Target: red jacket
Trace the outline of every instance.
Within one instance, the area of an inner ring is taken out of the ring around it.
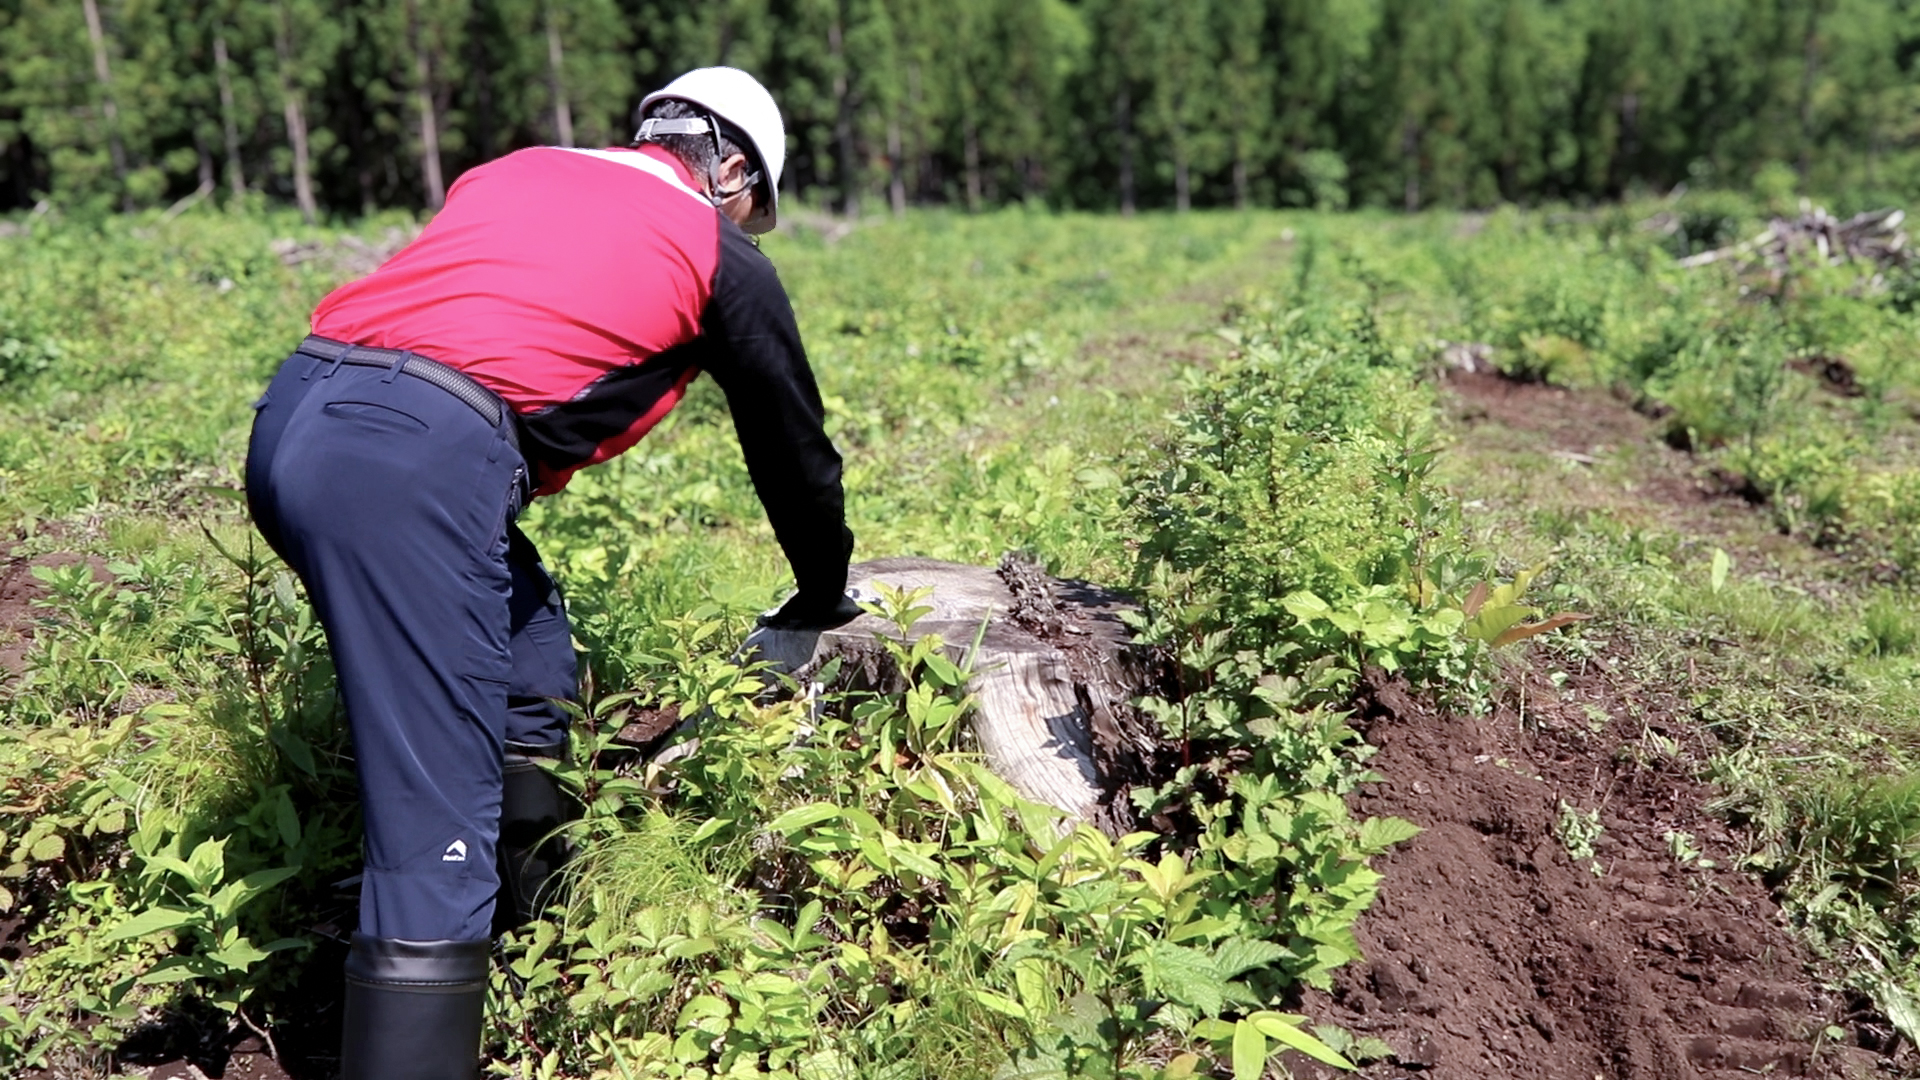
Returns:
[[[753,482],[805,593],[838,596],[852,542],[844,524],[840,458],[823,430],[824,412],[788,300],[771,265],[747,236],[699,193],[679,159],[657,146],[627,149],[528,148],[469,171],[452,187],[444,208],[414,242],[373,273],[328,294],[313,314],[312,332],[334,340],[416,352],[461,370],[502,397],[520,417],[520,441],[540,495],[560,491],[578,468],[608,459],[635,444],[676,405],[701,369],[711,372],[726,394]]]

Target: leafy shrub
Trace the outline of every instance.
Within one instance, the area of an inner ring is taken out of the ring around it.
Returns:
[[[341,763],[330,677],[316,624],[285,570],[251,557],[235,560],[236,579],[156,558],[108,567],[113,583],[97,582],[86,563],[41,573],[58,619],[43,633],[29,685],[48,691],[27,697],[40,711],[15,709],[16,726],[0,728],[0,764],[21,798],[0,809],[0,908],[29,915],[29,958],[12,964],[0,985],[0,1009],[27,1007],[12,1025],[0,1025],[0,1057],[28,1066],[118,1039],[122,1027],[170,1002],[190,998],[238,1017],[288,982],[294,971],[268,958],[311,948],[311,938],[274,929],[312,924],[276,904],[292,893],[310,903],[358,857],[349,815],[354,782]],[[172,700],[186,684],[206,688],[191,706]]]
[[[1873,599],[1862,614],[1861,628],[1864,632],[1866,645],[1873,655],[1885,657],[1910,655],[1920,643],[1920,621],[1916,621],[1911,596],[1880,594]]]
[[[1729,245],[1742,239],[1755,218],[1751,202],[1733,193],[1709,192],[1687,196],[1678,210],[1677,228],[1667,237],[1668,250],[1676,259]]]
[[[1861,483],[1857,508],[1859,519],[1874,546],[1898,570],[1909,576],[1920,571],[1920,469],[1868,473]]]
[[[1807,532],[1816,540],[1831,539],[1844,524],[1849,508],[1848,496],[1858,482],[1855,465],[1865,448],[1853,439],[1824,437],[1822,433],[1799,427],[1730,447],[1722,460],[1748,482],[1752,496],[1765,501],[1779,528],[1787,533]]]
[[[1649,394],[1672,410],[1666,419],[1669,441],[1684,447],[1704,449],[1721,446],[1738,439],[1752,441],[1776,422],[1788,385],[1784,348],[1775,325],[1761,318],[1717,329],[1688,342],[1645,384]]]
[[[1130,498],[1144,538],[1139,559],[1142,575],[1160,562],[1176,573],[1206,572],[1209,589],[1223,597],[1218,619],[1252,638],[1273,637],[1290,621],[1282,598],[1302,589],[1336,597],[1376,584],[1400,583],[1412,573],[1427,537],[1409,537],[1389,485],[1408,460],[1408,437],[1384,433],[1380,427],[1395,415],[1423,415],[1428,407],[1409,378],[1410,362],[1385,347],[1369,315],[1295,309],[1258,312],[1223,332],[1236,354],[1197,387],[1193,404],[1179,416],[1163,451],[1143,461]]]
[[[978,1076],[1015,1057],[1024,1075],[1154,1075],[1140,1052],[1169,1040],[1200,1046],[1249,1022],[1278,1044],[1340,1060],[1289,1016],[1268,1010],[1296,979],[1323,983],[1328,969],[1356,954],[1347,928],[1378,885],[1364,858],[1412,832],[1403,822],[1351,822],[1339,797],[1309,790],[1331,772],[1236,776],[1188,854],[1149,832],[1112,840],[1022,799],[965,751],[965,678],[937,637],[905,638],[918,613],[913,597],[894,597],[884,610],[904,635],[887,646],[911,682],[903,694],[762,706],[767,675],[718,659],[685,665],[722,626],[715,618],[678,620],[655,687],[669,704],[712,710],[694,732],[698,753],[638,774],[607,751],[634,700],[623,693],[596,702],[581,723],[596,734],[583,765],[562,772],[584,792],[589,859],[578,868],[563,922],[536,924],[515,938],[496,982],[495,1071],[587,1072],[611,1062],[632,1075],[913,1076],[957,1068]],[[1275,745],[1317,741],[1330,762],[1350,735],[1320,718]]]

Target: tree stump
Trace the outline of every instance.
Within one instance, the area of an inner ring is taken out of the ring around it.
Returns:
[[[1009,556],[995,569],[914,558],[882,559],[852,566],[848,590],[863,602],[877,602],[881,583],[899,590],[932,589],[918,605],[934,609],[911,627],[910,639],[937,633],[950,660],[961,664],[978,636],[980,644],[967,690],[976,700],[971,727],[989,768],[1024,796],[1117,836],[1134,827],[1130,791],[1156,747],[1152,723],[1131,702],[1143,694],[1161,692],[1163,665],[1153,650],[1134,644],[1118,613],[1133,605],[1122,595],[1082,582],[1053,579],[1034,566]],[[843,660],[834,684],[818,689],[897,691],[905,686],[881,640],[898,632],[888,621],[864,614],[850,623],[825,632],[757,629],[742,647],[806,684],[832,658]]]

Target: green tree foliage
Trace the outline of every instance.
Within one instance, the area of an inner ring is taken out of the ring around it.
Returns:
[[[640,96],[689,67],[724,62],[756,72],[774,89],[789,122],[788,187],[801,198],[852,214],[917,202],[979,207],[1015,202],[1096,208],[1281,205],[1422,207],[1605,199],[1687,185],[1755,186],[1771,196],[1814,190],[1850,203],[1902,200],[1920,191],[1920,4],[1910,0],[828,0],[726,0],[700,5],[630,0],[0,0],[0,210],[50,202],[70,212],[163,205],[191,194],[288,201],[313,214],[434,206],[461,171],[523,145],[621,143]]]

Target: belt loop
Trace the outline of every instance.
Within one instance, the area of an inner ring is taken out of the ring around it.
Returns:
[[[309,354],[305,354],[310,364],[301,377],[302,381],[308,381],[327,361],[323,358]]]
[[[386,384],[393,383],[404,367],[411,354],[405,351],[400,351],[390,366],[388,371],[381,381]]]
[[[352,350],[348,348],[341,351],[333,358],[328,369],[322,378],[330,380],[344,363]]]

